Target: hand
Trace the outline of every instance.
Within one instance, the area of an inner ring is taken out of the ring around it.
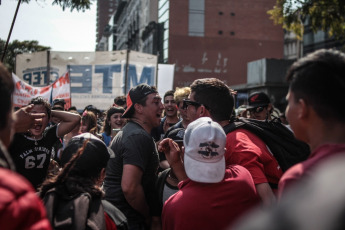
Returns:
[[[188,178],[185,172],[184,166],[182,160],[182,154],[181,150],[176,142],[169,138],[166,138],[161,141],[158,146],[158,150],[161,152],[164,152],[167,159],[169,163],[171,168],[173,169],[175,174],[179,180],[180,181],[184,180]]]
[[[43,120],[42,118],[46,116],[46,114],[44,113],[31,113],[32,108],[33,110],[34,105],[32,104],[25,107],[23,107],[14,113],[15,117],[15,131],[18,132],[24,132],[36,125],[41,125]]]
[[[181,151],[177,143],[172,140],[173,139],[167,138],[165,139],[163,139],[158,145],[158,149],[160,152],[164,152],[167,159],[170,165],[172,165],[176,163],[181,163]]]

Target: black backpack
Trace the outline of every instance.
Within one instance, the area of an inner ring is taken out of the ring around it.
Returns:
[[[51,223],[53,229],[58,230],[58,229],[65,230],[101,230],[106,229],[106,225],[104,215],[105,211],[111,219],[112,219],[119,230],[128,230],[128,224],[126,218],[122,212],[110,203],[100,198],[92,199],[91,195],[87,192],[75,194],[70,196],[62,193],[53,188],[47,192],[43,198],[43,201],[47,211],[47,216]]]
[[[298,163],[307,159],[310,153],[310,147],[305,143],[296,139],[291,131],[280,122],[279,118],[276,118],[270,121],[262,121],[253,119],[239,118],[233,120],[227,125],[223,127],[226,134],[227,134],[239,128],[245,129],[251,132],[260,138],[268,147],[276,159],[282,170],[284,172],[292,166]]]

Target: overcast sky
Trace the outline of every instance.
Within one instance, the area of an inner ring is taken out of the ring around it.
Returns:
[[[12,41],[16,39],[21,41],[26,40],[38,40],[40,45],[48,46],[52,47],[52,51],[94,51],[96,42],[96,1],[92,1],[91,9],[84,12],[78,12],[74,9],[72,13],[68,8],[64,12],[60,6],[56,5],[52,6],[52,0],[33,0],[28,4],[24,3],[20,6],[14,27],[12,33],[10,41]],[[8,35],[16,8],[18,1],[16,0],[1,0],[0,11],[0,38],[3,40],[7,40]]]

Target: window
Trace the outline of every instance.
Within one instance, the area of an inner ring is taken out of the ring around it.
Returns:
[[[189,0],[189,25],[188,23],[189,36],[199,36],[203,37],[204,35],[204,29],[205,5],[205,1],[203,0]]]
[[[158,9],[159,7],[158,14],[158,23],[163,23],[163,30],[164,28],[163,38],[160,45],[162,50],[162,59],[165,64],[168,60],[169,39],[169,0],[159,0],[158,3]]]

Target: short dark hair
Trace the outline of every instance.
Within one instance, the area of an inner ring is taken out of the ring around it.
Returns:
[[[171,90],[167,91],[164,95],[163,100],[164,101],[167,96],[173,96],[174,97],[175,90]]]
[[[345,92],[345,54],[335,50],[330,50],[322,49],[310,54],[305,57],[300,59],[293,64],[288,71],[287,75],[287,79],[290,83],[290,90],[294,95],[296,101],[302,99],[315,110],[320,118],[330,121],[334,119],[343,123],[345,122],[345,111],[342,107],[345,103],[345,97],[341,95],[341,92]]]
[[[210,113],[213,120],[217,122],[230,119],[233,110],[234,104],[234,100],[231,89],[222,81],[218,79],[214,78],[205,78],[203,79],[198,79],[193,82],[191,86],[191,91],[195,95],[194,97],[195,101],[204,105],[208,108]]]
[[[7,121],[7,117],[10,112],[12,108],[12,95],[14,91],[14,85],[11,74],[8,71],[4,65],[0,62],[0,99],[1,97],[0,104],[1,109],[0,118],[0,129],[3,129],[6,125]]]
[[[29,106],[30,104],[39,105],[43,105],[45,107],[48,117],[49,120],[51,113],[51,106],[49,102],[47,100],[40,96],[34,98],[30,101]]]
[[[76,106],[70,106],[72,107],[68,108],[68,111],[74,110],[77,111],[77,110]]]
[[[124,107],[126,106],[126,98],[123,94],[122,96],[119,96],[115,97],[114,102],[115,104],[119,106]]]

